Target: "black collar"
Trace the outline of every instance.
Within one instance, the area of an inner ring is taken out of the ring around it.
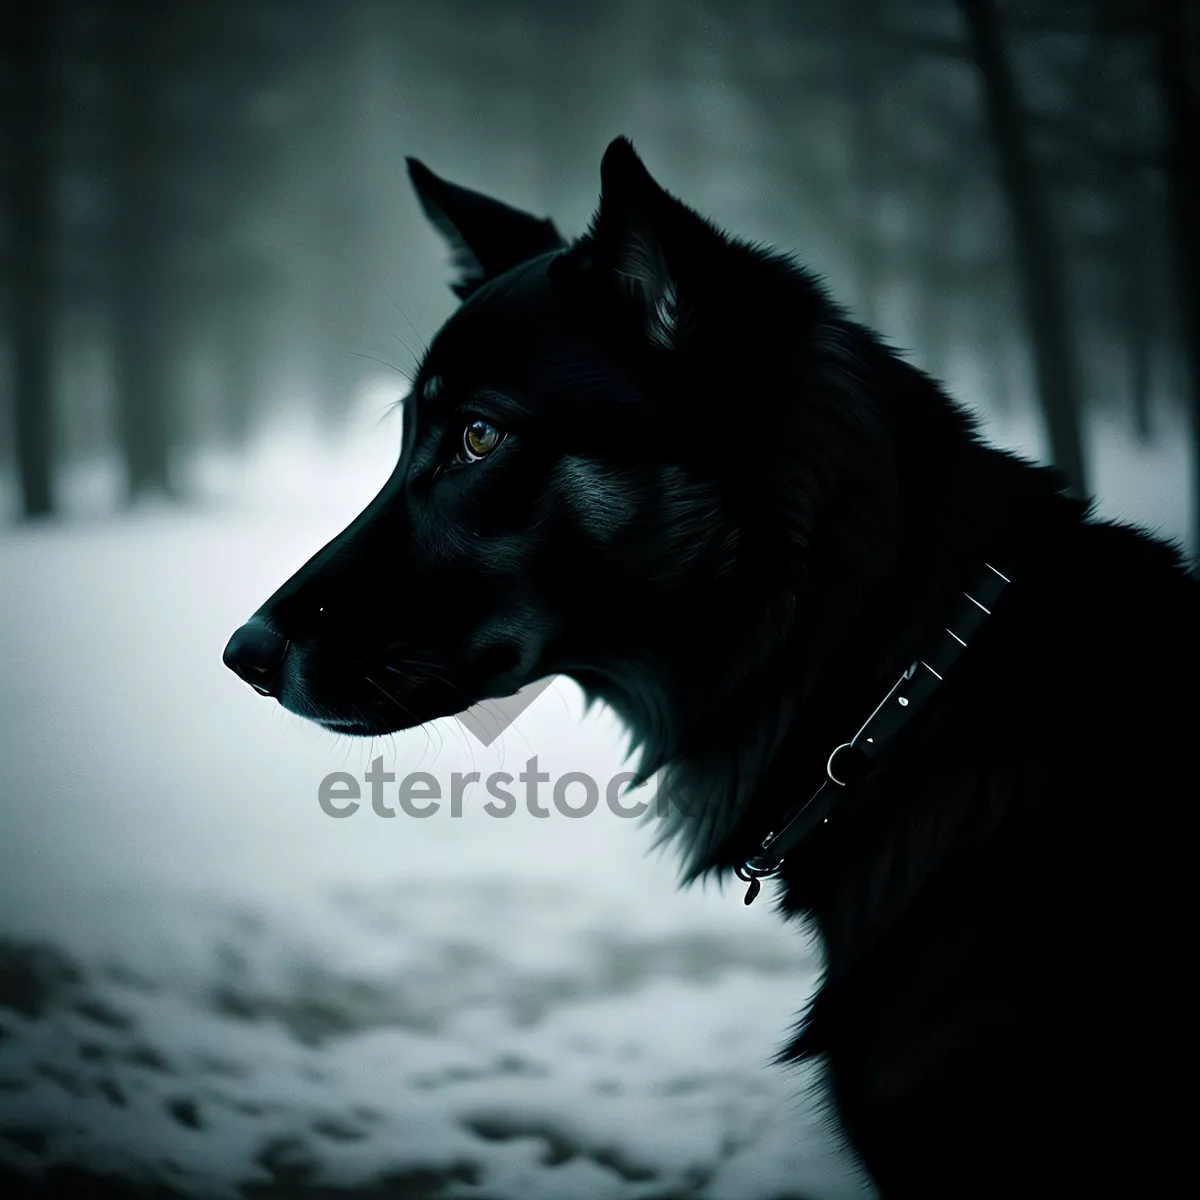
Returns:
[[[826,778],[808,800],[790,809],[778,829],[768,833],[756,855],[735,869],[738,877],[749,884],[744,903],[751,904],[761,889],[761,880],[778,874],[785,858],[819,825],[826,821],[842,789],[862,779],[878,762],[899,733],[928,702],[967,645],[976,637],[1000,596],[1011,581],[1008,576],[987,562],[941,634],[937,636],[924,656],[914,660],[852,738],[834,748],[826,763]]]

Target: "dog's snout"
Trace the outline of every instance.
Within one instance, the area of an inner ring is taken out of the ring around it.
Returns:
[[[287,639],[276,633],[260,621],[252,619],[234,632],[225,649],[223,657],[224,664],[263,695],[272,695],[272,686],[282,667],[288,644]]]

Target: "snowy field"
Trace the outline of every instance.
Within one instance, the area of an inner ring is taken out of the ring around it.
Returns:
[[[800,930],[780,928],[766,903],[745,910],[738,891],[675,891],[675,863],[649,853],[650,831],[601,807],[585,819],[487,816],[482,791],[469,790],[462,815],[381,820],[365,804],[351,819],[331,820],[316,803],[319,783],[332,770],[362,775],[376,755],[399,776],[424,769],[448,787],[452,771],[518,771],[533,754],[551,778],[582,770],[603,783],[623,768],[623,735],[607,712],[585,714],[575,687],[558,680],[489,748],[454,721],[370,743],[340,739],[288,716],[235,679],[219,661],[227,634],[360,507],[387,475],[397,424],[364,420],[344,445],[277,429],[249,464],[197,466],[195,484],[210,500],[186,510],[104,514],[105,471],[78,472],[68,481],[77,517],[51,527],[0,531],[0,798],[0,1171],[47,1179],[46,1195],[78,1195],[87,1181],[110,1180],[113,1196],[331,1196],[422,1198],[775,1200],[870,1195],[822,1114],[818,1078],[768,1063],[817,980],[818,960]],[[1186,509],[1180,450],[1135,453],[1095,433],[1103,509],[1179,534]],[[998,440],[1036,451],[1023,430],[997,430]]]

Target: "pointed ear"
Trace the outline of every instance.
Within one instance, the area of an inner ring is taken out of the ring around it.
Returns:
[[[612,273],[619,291],[631,301],[643,333],[654,344],[666,349],[677,348],[681,332],[682,312],[676,279],[669,265],[662,239],[672,220],[682,213],[694,219],[694,214],[662,189],[648,172],[628,139],[621,136],[608,145],[601,164],[601,198],[591,231],[600,265]]]
[[[459,278],[451,287],[463,300],[485,282],[534,257],[563,248],[564,242],[553,224],[478,193],[443,180],[411,156],[406,159],[411,180],[424,213],[448,242]]]

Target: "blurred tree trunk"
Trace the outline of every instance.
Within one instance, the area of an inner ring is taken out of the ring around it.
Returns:
[[[54,433],[51,388],[51,346],[54,312],[51,159],[56,143],[52,69],[55,5],[49,0],[28,0],[8,18],[5,55],[9,90],[7,120],[11,156],[8,177],[8,196],[13,232],[10,313],[14,358],[14,404],[15,444],[23,515],[28,518],[48,515],[54,511],[53,476]]]
[[[1192,495],[1191,532],[1193,554],[1200,563],[1200,230],[1196,227],[1200,217],[1200,103],[1195,72],[1197,42],[1200,38],[1193,10],[1190,26],[1187,0],[1158,0],[1158,64],[1159,82],[1167,125],[1167,183],[1173,239],[1174,285],[1180,322],[1181,344],[1186,363],[1192,431]]]
[[[599,72],[593,73],[593,48],[601,44],[606,31],[599,22],[605,11],[589,5],[566,5],[551,3],[537,6],[537,20],[530,24],[529,52],[533,65],[526,68],[530,75],[521,88],[530,107],[527,120],[539,154],[536,191],[529,198],[542,214],[561,222],[570,196],[569,182],[575,169],[575,152],[580,143],[580,130],[586,127],[587,116],[586,105],[596,103],[601,83]],[[564,45],[574,48],[570,55],[562,52]]]
[[[360,5],[330,6],[320,17],[328,62],[320,92],[320,127],[315,138],[325,165],[319,184],[317,260],[309,270],[309,298],[313,327],[306,350],[311,362],[307,377],[313,389],[314,414],[324,430],[333,432],[347,419],[362,372],[361,343],[363,265],[371,260],[366,231],[368,216],[364,209],[364,140],[371,107],[371,44],[366,19],[369,14]]]
[[[948,347],[945,326],[945,286],[936,270],[928,270],[919,273],[916,283],[915,339],[923,371],[940,381],[944,381],[947,373]]]
[[[878,0],[852,0],[850,10],[859,33],[849,43],[848,97],[852,134],[850,140],[853,227],[853,249],[859,317],[867,325],[878,329],[881,318],[879,299],[886,271],[884,246],[878,220],[879,200],[885,183],[884,168],[888,151],[884,131],[884,101],[881,95],[881,83],[886,77],[884,54],[877,41],[866,32],[878,24],[880,17]]]
[[[169,355],[170,288],[167,276],[167,214],[163,184],[164,158],[171,150],[163,121],[159,77],[164,49],[161,36],[166,10],[145,2],[114,8],[110,17],[117,112],[115,133],[116,197],[113,315],[119,446],[124,460],[128,499],[154,490],[171,495],[170,446],[173,429]]]
[[[1131,399],[1136,437],[1144,443],[1150,440],[1152,432],[1151,412],[1153,379],[1151,365],[1155,319],[1152,268],[1147,251],[1145,231],[1148,217],[1142,180],[1136,171],[1129,171],[1123,180],[1124,196],[1124,223],[1121,236],[1122,272],[1124,282],[1125,324],[1128,336]]]
[[[924,190],[924,207],[920,217],[921,231],[921,249],[914,281],[916,292],[915,331],[916,341],[926,372],[939,380],[945,380],[950,354],[950,341],[946,327],[949,313],[961,307],[964,285],[961,280],[950,281],[952,274],[948,269],[958,250],[955,214],[961,202],[957,177],[949,171],[934,169]]]
[[[239,450],[246,448],[255,415],[260,411],[264,388],[262,354],[263,337],[260,304],[256,295],[252,297],[234,296],[226,300],[217,332],[219,347],[221,385],[217,418],[217,438],[222,445]]]
[[[1087,493],[1080,425],[1082,391],[1068,322],[1061,253],[1053,233],[1028,144],[1028,121],[1020,103],[993,0],[957,0],[968,30],[970,50],[981,79],[985,117],[997,159],[1000,186],[1011,216],[1023,310],[1032,349],[1035,378],[1048,433],[1051,460],[1077,492]]]

